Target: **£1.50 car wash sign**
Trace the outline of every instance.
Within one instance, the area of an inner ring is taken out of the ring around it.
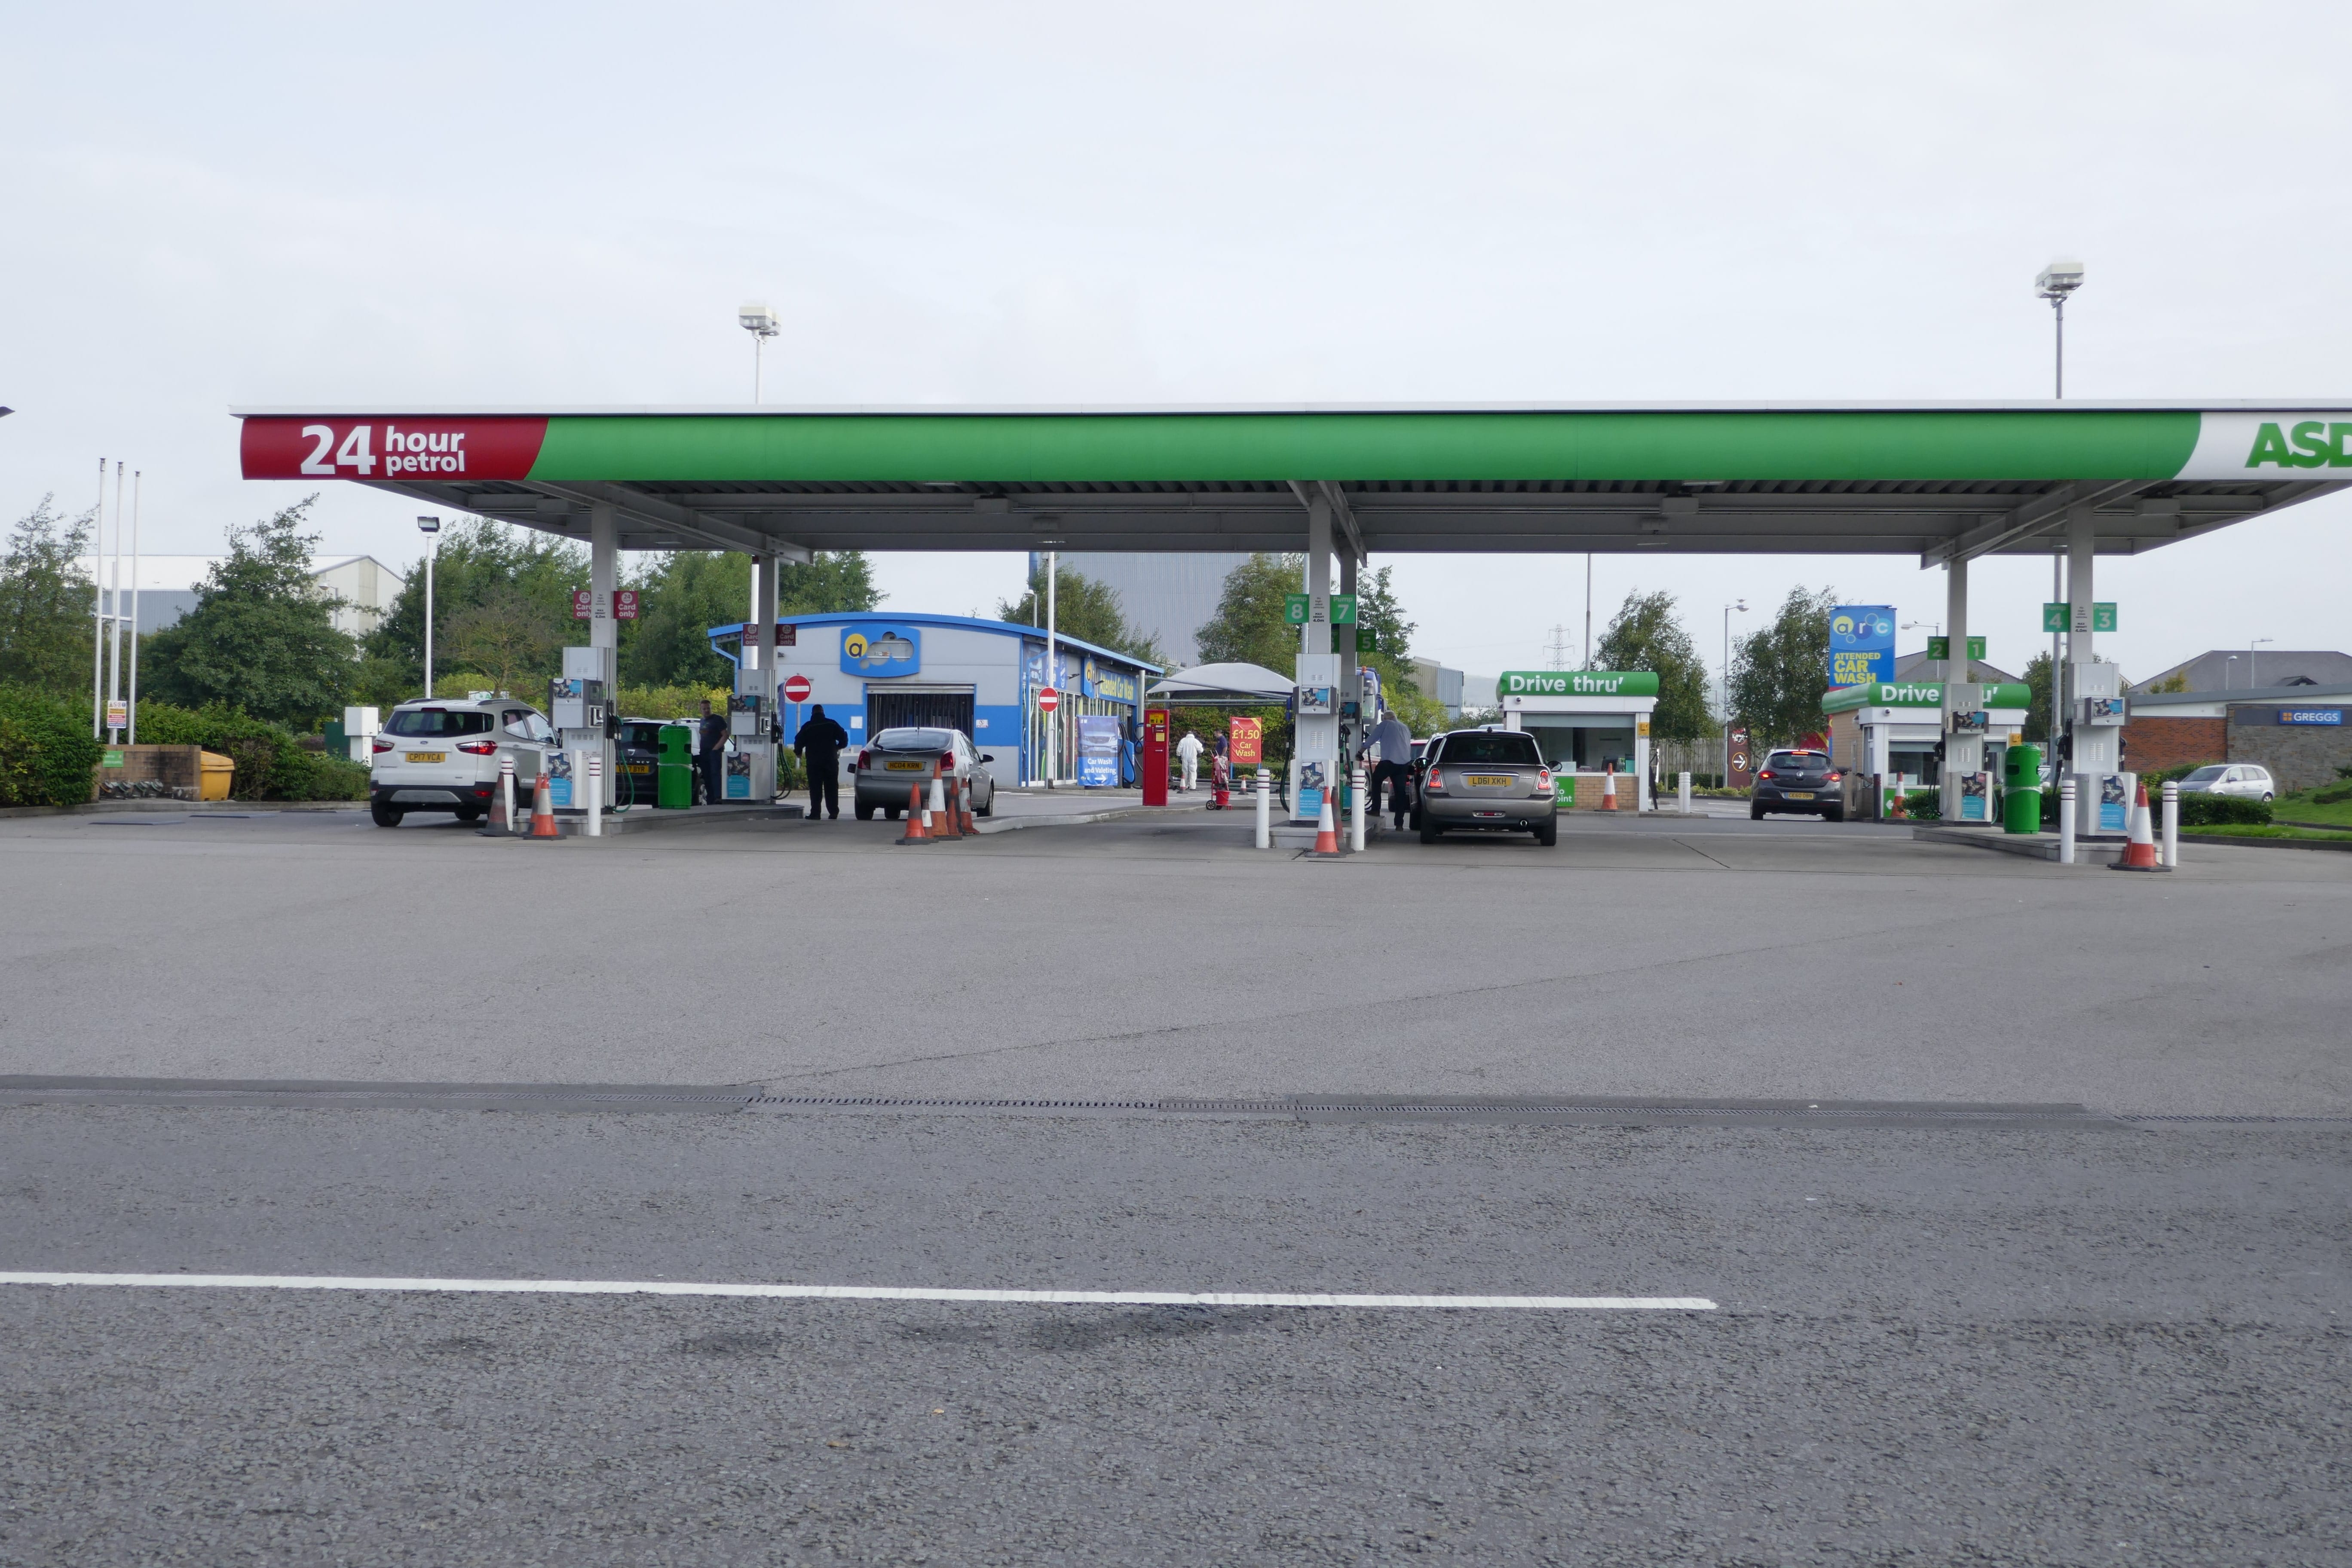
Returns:
[[[524,479],[540,458],[549,422],[545,417],[294,417],[246,418],[241,436],[242,473],[247,479]]]

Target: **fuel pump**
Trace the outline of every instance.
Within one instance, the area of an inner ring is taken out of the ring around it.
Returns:
[[[729,726],[731,747],[723,763],[725,799],[765,803],[775,794],[775,752],[772,711],[759,692],[740,692],[729,698]]]
[[[550,684],[549,714],[562,742],[561,755],[549,761],[553,804],[557,809],[585,812],[588,805],[589,757],[600,756],[601,811],[610,811],[615,803],[616,755],[613,742],[618,730],[610,705],[612,649],[592,647],[567,647],[562,650],[563,674]]]
[[[1341,764],[1340,655],[1303,653],[1297,656],[1294,709],[1294,742],[1289,785],[1293,820],[1317,821],[1327,793],[1337,807],[1337,785],[1344,780]]]

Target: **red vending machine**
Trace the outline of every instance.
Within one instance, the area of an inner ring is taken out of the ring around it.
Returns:
[[[1164,805],[1168,804],[1170,772],[1170,716],[1167,708],[1152,707],[1145,710],[1143,726],[1143,740],[1139,767],[1143,803],[1147,805]]]

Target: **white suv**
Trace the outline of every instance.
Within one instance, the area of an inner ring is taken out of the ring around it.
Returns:
[[[370,799],[373,820],[380,826],[397,826],[409,811],[453,812],[460,822],[477,821],[488,811],[497,789],[502,756],[514,759],[518,814],[530,799],[543,757],[559,747],[558,736],[544,716],[526,704],[508,697],[478,695],[466,699],[418,700],[396,707],[373,742]]]

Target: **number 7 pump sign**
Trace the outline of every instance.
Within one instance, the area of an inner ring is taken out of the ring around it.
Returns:
[[[244,420],[240,447],[243,477],[249,479],[527,479],[541,453],[548,424],[546,417],[344,417],[320,416],[253,416]]]

